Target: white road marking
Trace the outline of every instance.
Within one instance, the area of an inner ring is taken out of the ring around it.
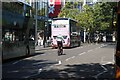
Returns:
[[[75,56],[74,56],[70,58],[75,58]]]
[[[29,57],[22,60],[27,60],[32,58],[34,57]]]
[[[70,58],[68,58],[64,61],[67,61],[71,59],[71,56]]]
[[[41,67],[38,71],[38,74],[42,72],[42,68]]]
[[[85,54],[85,53],[93,51],[93,49],[89,50],[87,52],[83,52],[77,55],[80,55],[78,56]],[[67,61],[73,58],[75,58],[75,56],[73,56],[71,57],[66,59],[65,61]]]
[[[37,74],[30,75],[23,78],[27,78],[38,75],[41,73],[43,69],[41,68],[39,69]]]
[[[106,71],[108,71],[107,68],[106,68],[102,65],[100,66]]]
[[[103,56],[101,59],[101,63],[102,63],[104,64],[101,64],[101,66],[104,70],[104,71],[94,76],[97,80],[98,76],[102,75],[103,74],[109,70],[105,67],[104,66],[104,65],[109,64],[115,64],[112,62],[108,62],[104,63],[102,62],[106,62],[104,60],[105,57]]]
[[[28,60],[34,57],[29,57],[27,58],[26,58],[16,61],[13,63],[11,64],[16,64],[24,60]],[[47,54],[41,54],[41,55],[45,56]],[[50,54],[50,53],[49,52],[49,54]]]
[[[26,58],[16,61],[13,63],[11,64],[16,64],[24,60],[28,60],[34,57],[29,57],[27,58]]]
[[[91,50],[93,49],[89,50],[86,52],[90,52],[94,50]]]
[[[83,53],[78,54],[79,56],[85,54],[87,52],[83,52]]]
[[[12,64],[17,64],[19,62],[23,60],[19,60],[15,62]]]
[[[101,66],[104,70],[104,71],[94,76],[97,80],[99,78],[97,77],[103,74],[108,71],[107,68],[105,68],[102,64]]]
[[[82,48],[84,47],[79,47]]]
[[[73,58],[75,58],[75,56],[73,56],[68,58],[64,61],[67,61]]]
[[[114,64],[114,62],[107,62],[105,63],[101,65],[111,64]]]
[[[97,77],[104,73],[108,71],[104,71],[100,73],[95,76],[93,76],[97,79],[99,78]]]
[[[52,68],[54,66],[49,66]]]
[[[58,61],[57,65],[56,63],[55,65],[57,66],[62,64],[62,61]]]

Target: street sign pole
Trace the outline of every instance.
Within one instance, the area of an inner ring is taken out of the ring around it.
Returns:
[[[37,45],[38,38],[37,33],[37,0],[36,0],[35,5],[35,12],[36,10],[35,14],[36,12],[35,19],[35,36],[36,34],[35,39],[35,45]]]

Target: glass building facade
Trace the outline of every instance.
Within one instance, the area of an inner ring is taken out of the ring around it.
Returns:
[[[44,30],[45,27],[45,23],[47,20],[48,19],[48,13],[47,13],[48,5],[47,5],[48,3],[47,3],[47,0],[36,0],[36,1],[35,0],[31,2],[31,5],[33,7],[34,15],[36,20],[36,17],[37,17],[37,30]],[[37,15],[37,16],[36,15]]]
[[[48,27],[48,1],[46,0],[27,0],[28,2],[33,8],[34,22],[35,26],[36,30],[35,28],[36,32],[35,30],[36,34],[36,39],[35,37],[37,43],[37,41],[39,36],[41,36],[44,41],[43,44],[44,45],[47,39],[47,37],[49,37],[48,33],[49,34],[48,30],[49,32]]]

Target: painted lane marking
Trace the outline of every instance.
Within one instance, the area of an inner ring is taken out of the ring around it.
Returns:
[[[16,61],[13,63],[11,64],[16,64],[24,60],[28,60],[33,58],[34,57],[30,57],[26,58]]]
[[[78,54],[79,56],[85,54],[87,52],[83,52],[83,53]]]
[[[42,71],[44,69],[41,68],[39,69],[38,70],[37,74],[30,75],[23,78],[29,78],[30,77],[39,75]]]
[[[101,65],[101,66],[104,70],[104,71],[94,76],[97,80],[99,76],[109,71],[108,70],[108,69],[104,67],[104,65],[109,64],[115,64],[112,62],[108,62],[106,63]]]
[[[42,72],[42,68],[41,67],[38,71],[38,74]]]
[[[74,56],[71,57],[66,59],[65,61],[67,61],[76,57]]]
[[[22,60],[27,60],[32,58],[34,57],[29,57]]]
[[[97,79],[99,78],[97,77],[104,73],[108,71],[104,71],[100,73],[95,76],[92,77],[95,77]]]
[[[74,56],[70,58],[75,58],[75,56]]]
[[[24,60],[28,60],[33,58],[34,57],[30,57],[26,58],[16,61],[13,63],[11,64],[16,64]]]
[[[95,77],[97,79],[99,78],[97,77],[103,74],[108,71],[107,68],[105,68],[102,64],[101,67],[105,70],[101,72],[94,76],[92,77]]]
[[[93,49],[92,49],[90,50],[86,51],[89,52],[93,51]]]
[[[16,64],[24,60],[28,60],[33,58],[34,57],[30,57],[26,58],[16,61],[13,63],[11,64]],[[45,56],[47,54],[42,54],[40,55]],[[49,54],[51,54],[50,52]]]
[[[114,66],[114,62],[107,62],[101,65],[113,64]]]
[[[82,48],[84,47],[79,47]]]
[[[59,60],[57,64],[53,64],[56,66],[63,64],[61,63],[63,62]],[[53,67],[52,65],[51,67]]]
[[[11,64],[16,64],[21,61],[23,60],[19,60],[17,61],[16,61],[13,63]]]
[[[49,66],[52,68],[54,66]]]
[[[68,58],[64,61],[67,61],[71,59],[71,56],[70,58]]]
[[[109,71],[108,70],[105,66],[104,68],[104,65],[109,64],[114,64],[114,62],[107,62],[103,64],[101,64],[101,67],[105,70],[100,73],[94,76],[97,80],[99,76]],[[103,60],[105,59],[104,55],[101,59],[101,63],[106,61]]]

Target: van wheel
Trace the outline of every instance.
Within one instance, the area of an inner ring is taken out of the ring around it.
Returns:
[[[81,44],[81,43],[79,40],[78,44],[78,48]]]

